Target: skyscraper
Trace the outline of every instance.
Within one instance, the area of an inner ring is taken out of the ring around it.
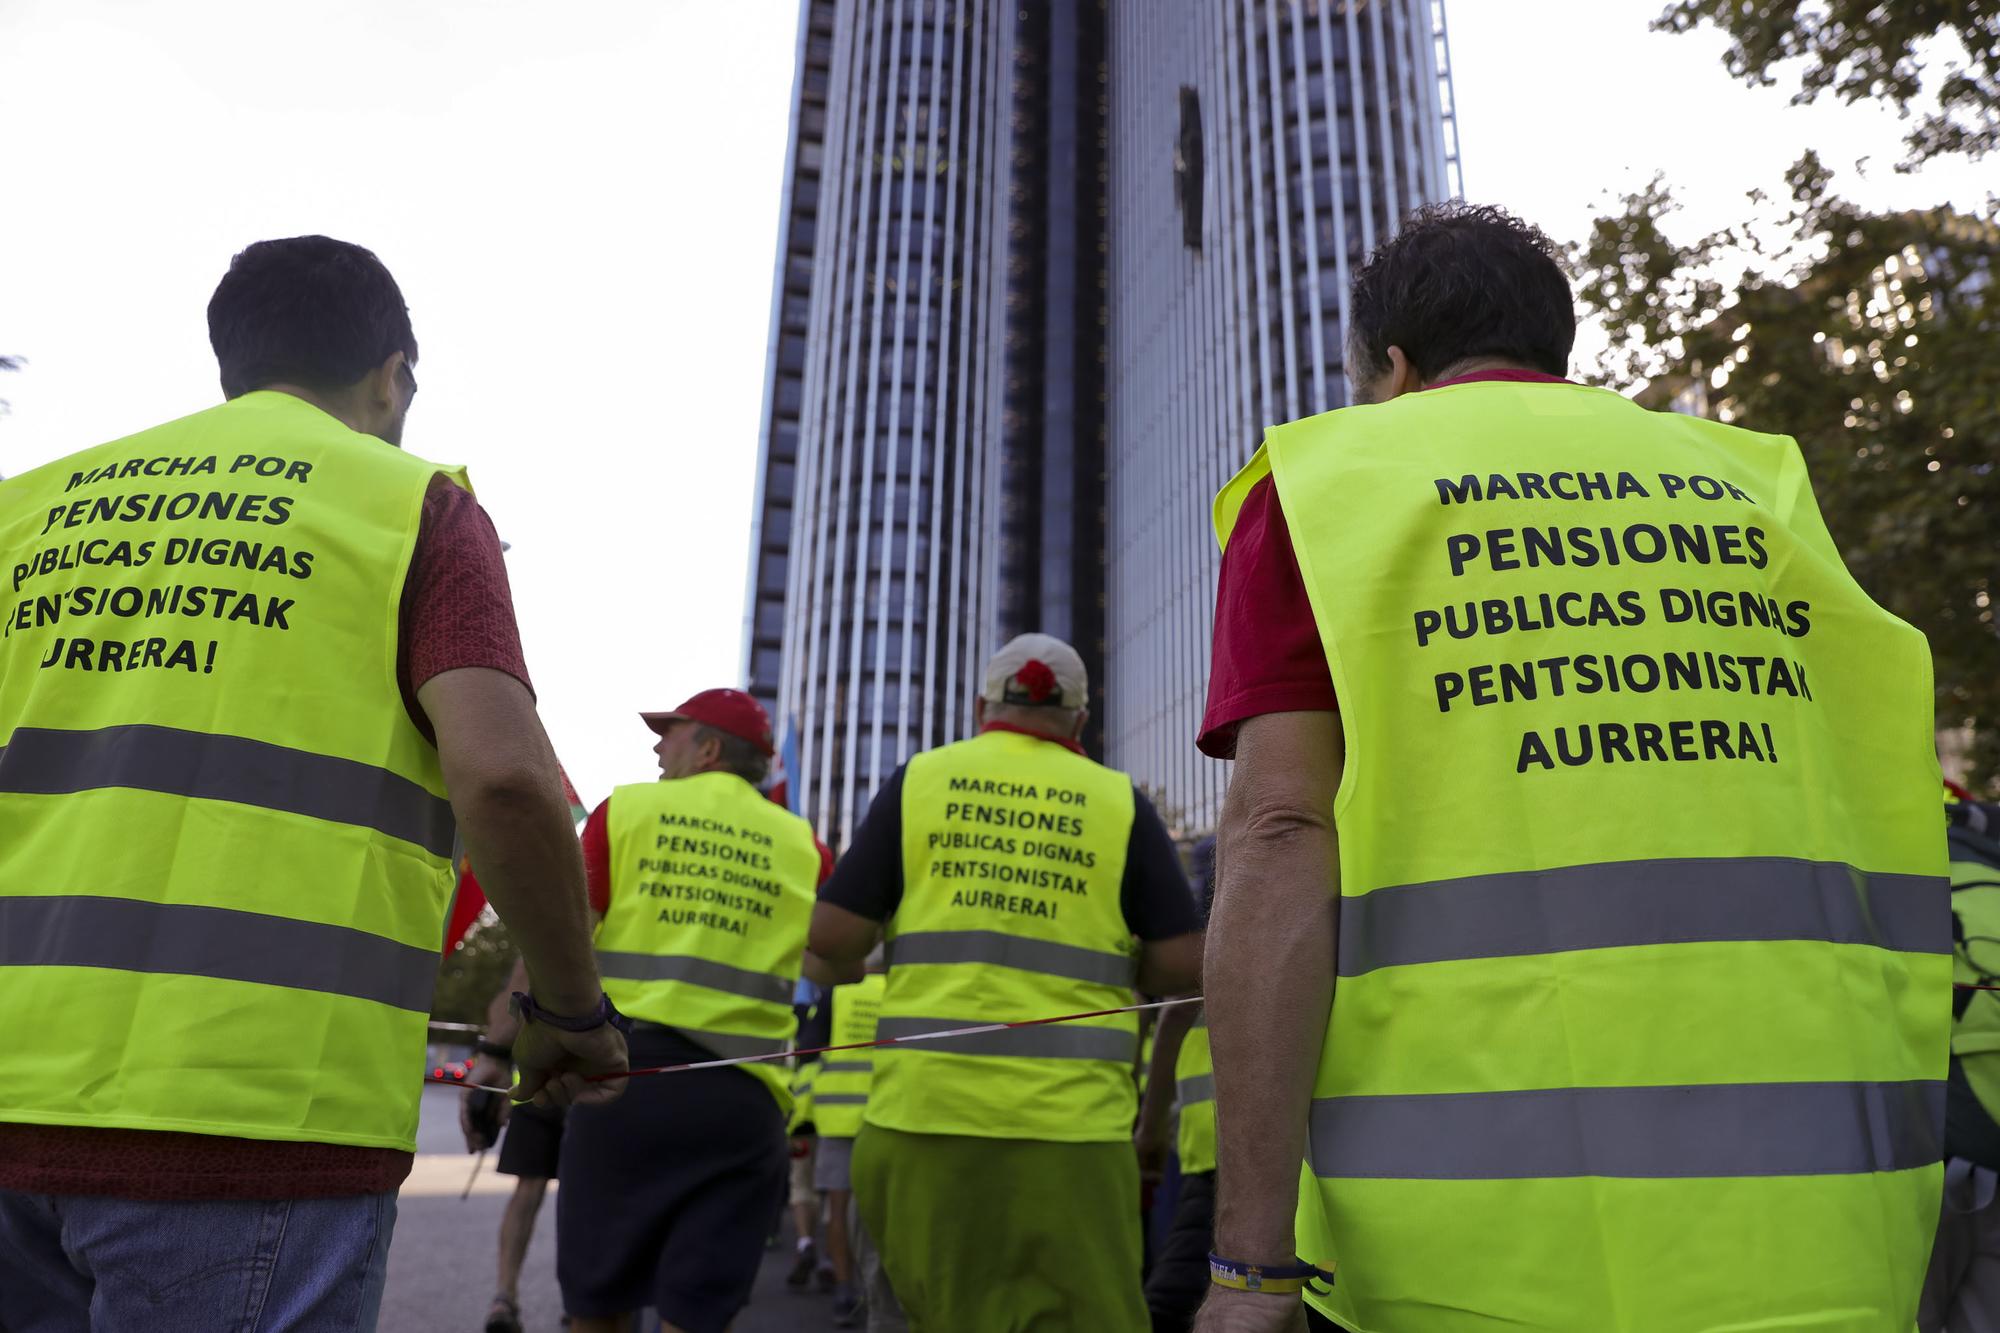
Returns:
[[[1218,554],[1208,521],[1211,498],[1257,447],[1264,426],[1344,406],[1345,299],[1351,272],[1409,209],[1459,192],[1442,0],[1148,0],[1116,6],[1111,31],[1110,313],[1109,330],[1106,760],[1131,772],[1193,829],[1213,826],[1227,771],[1192,748],[1205,700]]]
[[[1094,675],[1092,751],[1133,773],[1191,828],[1213,822],[1223,768],[1195,754],[1216,564],[1207,501],[1271,423],[1341,404],[1341,306],[1349,268],[1410,206],[1456,192],[1441,0],[804,0],[745,631],[749,686],[795,735],[799,807],[839,846],[876,785],[913,751],[967,734],[978,666],[1002,638],[1039,628],[1076,642]]]

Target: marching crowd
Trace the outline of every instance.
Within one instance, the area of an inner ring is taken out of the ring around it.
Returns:
[[[1188,858],[1130,777],[1083,751],[1090,676],[1072,644],[1025,632],[986,661],[964,738],[913,754],[876,791],[838,858],[763,788],[771,723],[747,694],[714,688],[644,717],[659,776],[614,789],[578,838],[538,713],[499,547],[463,472],[400,449],[418,344],[395,279],[368,250],[319,236],[244,250],[208,305],[222,404],[0,482],[0,554],[18,597],[0,639],[0,1332],[255,1329],[259,1333],[372,1329],[422,1086],[416,1076],[453,877],[455,835],[520,951],[470,1081],[513,1088],[501,1168],[518,1178],[488,1333],[519,1329],[518,1276],[536,1208],[557,1180],[557,1271],[571,1333],[724,1333],[789,1208],[800,1323],[924,1333],[1995,1328],[1995,981],[1974,911],[1995,873],[1967,852],[1947,867],[1927,644],[1862,592],[1828,533],[1789,438],[1645,408],[1565,376],[1575,332],[1569,286],[1548,239],[1505,213],[1459,203],[1417,212],[1354,275],[1344,358],[1351,406],[1269,429],[1211,518],[1222,553],[1201,751],[1235,763],[1213,841]],[[259,545],[191,592],[167,551]],[[1977,802],[1958,801],[1954,849],[1986,836]],[[468,1146],[496,1128],[468,1093]]]

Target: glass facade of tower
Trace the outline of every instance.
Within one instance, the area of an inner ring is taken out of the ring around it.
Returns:
[[[748,684],[796,739],[792,777],[800,808],[838,848],[878,785],[911,753],[964,735],[983,658],[1008,635],[1037,628],[1074,642],[1093,672],[1091,752],[1134,775],[1189,829],[1212,824],[1225,770],[1191,749],[1205,684],[1216,558],[1206,522],[1209,498],[1271,423],[1341,403],[1341,299],[1350,267],[1412,205],[1455,192],[1441,0],[804,0],[745,629]]]
[[[1110,46],[1111,85],[1108,368],[1107,761],[1132,773],[1186,829],[1213,826],[1228,767],[1199,755],[1192,744],[1204,708],[1219,557],[1209,521],[1211,498],[1258,446],[1263,427],[1344,406],[1344,305],[1350,273],[1411,208],[1459,193],[1442,0],[1146,0],[1115,7]]]

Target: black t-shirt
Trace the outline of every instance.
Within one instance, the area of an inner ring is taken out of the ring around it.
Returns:
[[[1129,930],[1142,941],[1156,941],[1195,932],[1201,928],[1199,912],[1173,840],[1151,803],[1135,788],[1133,821],[1121,889],[1121,908]],[[895,912],[903,892],[901,794],[905,770],[899,769],[878,791],[859,829],[820,892],[820,899],[873,921],[884,922]]]

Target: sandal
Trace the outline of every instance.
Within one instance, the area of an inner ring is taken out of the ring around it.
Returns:
[[[491,1303],[484,1327],[484,1333],[524,1333],[520,1319],[520,1307],[518,1302],[501,1293],[496,1293]]]

